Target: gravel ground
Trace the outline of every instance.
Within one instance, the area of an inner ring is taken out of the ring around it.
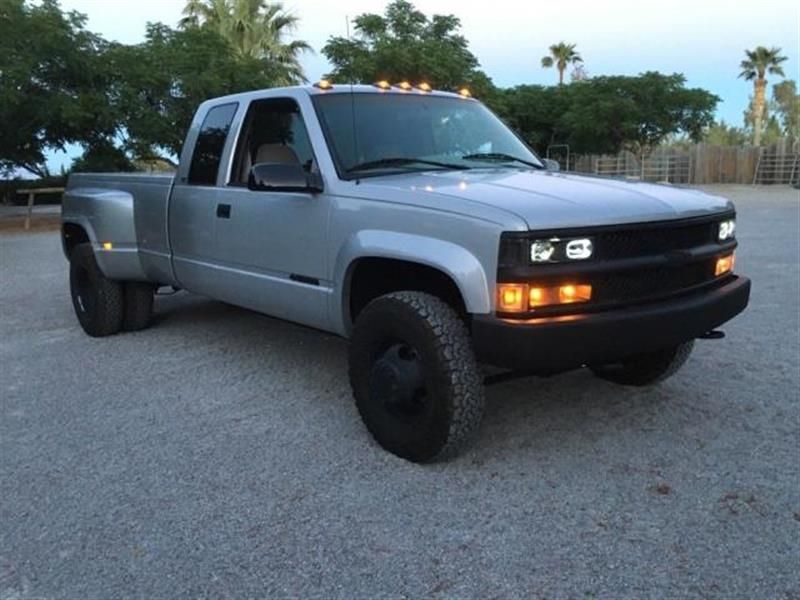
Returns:
[[[323,598],[800,598],[800,407],[798,191],[727,186],[718,190],[738,201],[740,250],[737,268],[755,281],[749,310],[726,327],[727,340],[699,342],[692,360],[678,375],[652,390],[629,390],[595,379],[587,372],[508,382],[488,389],[488,410],[479,442],[464,455],[446,464],[419,467],[386,454],[369,438],[353,407],[345,373],[345,343],[340,339],[184,293],[157,300],[158,324],[147,331],[94,341],[81,332],[71,310],[57,233],[0,236],[0,415],[0,598],[318,597]]]

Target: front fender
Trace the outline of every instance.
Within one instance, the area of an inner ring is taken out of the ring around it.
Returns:
[[[381,230],[362,230],[352,235],[338,252],[334,267],[334,292],[331,296],[331,322],[337,331],[344,334],[350,329],[345,291],[348,287],[350,270],[357,260],[363,258],[386,258],[418,263],[441,271],[450,277],[458,288],[468,313],[485,314],[491,311],[488,280],[484,269],[477,257],[465,248],[450,242],[418,235]]]

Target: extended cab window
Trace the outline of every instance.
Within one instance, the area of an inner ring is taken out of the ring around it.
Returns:
[[[195,185],[212,185],[216,184],[222,154],[232,121],[238,106],[236,103],[217,106],[209,110],[202,124],[195,146],[189,170],[188,183]]]
[[[254,101],[251,105],[246,116],[239,141],[230,183],[234,185],[246,185],[251,167],[255,164],[270,163],[301,164],[308,172],[313,168],[314,160],[309,137],[299,107],[293,99],[265,99]]]

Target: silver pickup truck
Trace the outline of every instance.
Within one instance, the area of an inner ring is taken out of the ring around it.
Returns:
[[[490,111],[466,92],[446,93],[409,85],[342,86],[321,82],[312,86],[256,91],[207,101],[199,107],[187,136],[176,175],[75,174],[70,177],[63,205],[63,249],[69,261],[72,299],[80,325],[91,337],[142,329],[150,323],[155,293],[162,285],[181,289],[349,338],[349,376],[358,410],[371,434],[386,449],[411,461],[426,462],[455,453],[477,431],[484,408],[483,363],[516,374],[551,374],[586,366],[601,378],[626,385],[649,385],[671,375],[687,360],[696,338],[722,336],[716,328],[744,310],[749,300],[750,280],[734,274],[735,212],[730,201],[687,189],[563,173],[541,159]]]

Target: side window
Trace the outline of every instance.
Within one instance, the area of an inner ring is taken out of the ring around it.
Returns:
[[[248,110],[239,140],[230,181],[231,185],[246,185],[252,165],[262,163],[301,164],[308,172],[314,168],[314,158],[309,137],[299,107],[293,99],[265,99],[252,102]]]
[[[233,103],[214,107],[209,110],[202,124],[194,149],[189,172],[188,183],[194,185],[215,185],[221,160],[223,150],[238,103]]]

